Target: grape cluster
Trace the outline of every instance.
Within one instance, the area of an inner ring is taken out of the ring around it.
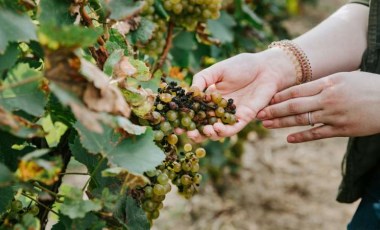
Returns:
[[[165,41],[167,30],[167,24],[164,19],[163,19],[156,14],[155,15],[154,0],[145,0],[145,2],[141,15],[150,21],[155,23],[155,28],[152,35],[151,39],[145,44],[141,44],[141,47],[139,47],[139,51],[145,54],[155,58],[162,53],[166,43]]]
[[[166,194],[171,191],[171,186],[169,182],[178,187],[178,191],[186,198],[191,198],[197,191],[203,177],[199,172],[199,160],[205,156],[206,152],[204,148],[193,149],[192,145],[187,143],[182,146],[178,136],[174,132],[174,128],[181,128],[188,131],[197,129],[202,132],[204,126],[217,122],[221,122],[232,125],[237,122],[235,115],[236,109],[232,99],[226,100],[218,92],[208,93],[200,91],[197,87],[192,87],[188,90],[180,86],[175,82],[166,83],[164,80],[159,89],[154,105],[154,110],[148,118],[139,120],[141,124],[153,127],[156,144],[166,152],[166,158],[163,163],[154,170],[144,173],[149,178],[150,183],[144,187],[139,189],[142,194],[141,202],[144,210],[146,211],[148,219],[151,221],[159,217],[159,211],[163,206],[162,202],[165,198]]]
[[[24,207],[22,202],[19,200],[13,200],[10,204],[9,211],[0,219],[0,223],[3,222],[3,224],[10,226],[17,223],[21,221],[22,217],[27,214],[32,214],[33,216],[37,216],[39,212],[39,207],[35,204],[30,204],[29,206],[25,207]]]
[[[196,27],[199,22],[205,22],[209,19],[217,19],[220,15],[220,11],[222,4],[222,0],[164,0],[163,3],[164,7],[170,14],[174,22],[190,31],[194,31]]]

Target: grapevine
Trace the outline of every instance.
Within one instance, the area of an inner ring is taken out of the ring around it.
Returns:
[[[204,125],[211,125],[217,122],[221,122],[225,124],[232,125],[237,122],[235,115],[236,111],[236,107],[231,99],[225,100],[218,92],[206,93],[201,91],[196,87],[192,87],[187,90],[179,85],[175,82],[168,83],[164,80],[161,84],[154,103],[155,108],[148,120],[139,119],[142,124],[149,124],[155,130],[154,134],[154,138],[158,146],[163,149],[166,155],[165,161],[154,170],[145,173],[151,183],[139,190],[143,192],[142,205],[143,209],[146,211],[148,219],[151,221],[159,217],[159,211],[163,206],[162,202],[165,198],[166,194],[171,191],[171,186],[169,180],[178,187],[178,191],[186,198],[191,198],[197,191],[202,180],[202,176],[199,172],[199,161],[206,156],[206,150],[201,147],[194,149],[190,142],[180,146],[179,138],[174,131],[177,127],[189,131],[197,129],[202,133]]]

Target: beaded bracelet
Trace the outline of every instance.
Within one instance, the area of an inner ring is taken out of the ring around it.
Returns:
[[[293,42],[289,40],[282,40],[280,41],[273,42],[267,47],[270,48],[276,47],[280,48],[287,53],[287,54],[291,59],[295,67],[296,73],[296,82],[297,84],[301,84],[312,80],[312,69],[309,60],[303,50],[297,45]]]

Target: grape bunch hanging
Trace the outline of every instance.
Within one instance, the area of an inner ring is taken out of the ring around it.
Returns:
[[[170,14],[173,20],[179,25],[185,28],[190,31],[194,31],[196,27],[199,22],[205,22],[209,19],[217,19],[220,15],[220,11],[222,4],[222,0],[163,0],[164,7]]]
[[[198,187],[202,180],[202,176],[199,172],[199,160],[207,155],[204,148],[199,148],[193,149],[192,145],[187,143],[182,146],[177,135],[175,134],[174,129],[179,128],[189,131],[197,129],[202,132],[205,125],[211,125],[217,122],[221,122],[225,124],[232,125],[237,122],[236,115],[236,107],[233,103],[233,99],[225,100],[218,92],[206,93],[195,87],[186,90],[174,82],[167,83],[163,82],[158,90],[158,94],[155,101],[155,108],[149,120],[139,120],[143,124],[147,124],[153,127],[155,131],[154,137],[157,145],[163,149],[166,154],[166,158],[163,163],[154,170],[144,173],[150,179],[150,184],[139,190],[143,193],[141,201],[143,209],[147,212],[147,216],[150,221],[159,217],[159,211],[163,206],[162,202],[165,198],[165,195],[171,191],[171,185],[169,182],[171,179],[172,184],[178,187],[178,191],[186,198],[190,198],[197,192]]]

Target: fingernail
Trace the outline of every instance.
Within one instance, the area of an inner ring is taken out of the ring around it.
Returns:
[[[262,121],[263,126],[268,127],[272,127],[274,122],[271,120],[264,120],[266,121]]]
[[[288,138],[288,142],[292,143],[296,141],[295,137],[293,136],[289,136]]]
[[[257,115],[257,118],[262,119],[266,117],[266,113],[264,111],[260,111]]]

